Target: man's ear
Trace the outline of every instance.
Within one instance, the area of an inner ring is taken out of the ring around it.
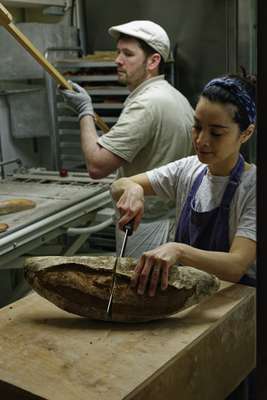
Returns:
[[[147,67],[149,71],[153,71],[154,70],[159,66],[161,59],[161,55],[158,53],[153,53],[152,55],[148,57]]]
[[[249,140],[250,138],[253,134],[255,130],[255,124],[250,124],[246,130],[241,133],[241,144],[242,144]]]

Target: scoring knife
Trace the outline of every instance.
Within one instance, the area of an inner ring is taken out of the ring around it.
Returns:
[[[124,256],[124,254],[127,242],[128,237],[132,235],[133,231],[133,229],[134,221],[130,221],[130,222],[124,225],[123,229],[125,233],[120,253],[120,255],[116,257],[112,272],[112,282],[110,295],[107,307],[106,312],[107,317],[111,318],[112,312],[112,304],[114,292],[116,284],[116,275],[117,265],[120,258]]]

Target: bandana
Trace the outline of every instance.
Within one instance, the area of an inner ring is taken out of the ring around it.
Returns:
[[[247,91],[248,90],[244,89],[238,80],[233,78],[224,77],[222,78],[216,78],[212,80],[204,87],[204,92],[208,88],[212,86],[218,86],[222,87],[226,89],[236,98],[237,102],[247,114],[250,124],[255,124],[256,120],[256,106],[255,102]]]

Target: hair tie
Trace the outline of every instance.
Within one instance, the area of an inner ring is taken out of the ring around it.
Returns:
[[[236,79],[231,78],[227,77],[221,78],[216,78],[210,81],[204,88],[203,93],[207,89],[212,86],[219,86],[226,89],[236,98],[238,103],[247,113],[250,124],[255,124],[256,120],[256,106],[255,102],[250,95],[246,89],[242,87],[241,83]]]

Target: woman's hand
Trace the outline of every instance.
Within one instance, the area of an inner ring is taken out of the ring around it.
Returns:
[[[120,214],[120,218],[118,222],[118,226],[122,231],[125,224],[134,219],[133,229],[136,230],[139,225],[141,220],[144,213],[144,193],[143,189],[140,185],[136,184],[132,184],[131,186],[125,189],[125,190],[117,202],[116,206]]]
[[[137,294],[143,295],[147,287],[149,296],[153,296],[155,295],[159,280],[161,280],[161,289],[163,290],[167,289],[168,285],[168,281],[169,273],[170,268],[177,263],[180,257],[181,251],[179,247],[179,243],[174,242],[170,242],[162,245],[159,247],[150,251],[145,252],[141,257],[138,262],[136,266],[132,280],[131,287],[137,287]]]
[[[123,230],[124,225],[133,220],[134,224],[133,229],[136,230],[141,220],[144,213],[144,195],[156,195],[145,172],[128,178],[121,178],[113,182],[110,189],[111,195],[116,202],[117,200],[116,206],[120,213],[120,219],[118,223],[119,228]]]

